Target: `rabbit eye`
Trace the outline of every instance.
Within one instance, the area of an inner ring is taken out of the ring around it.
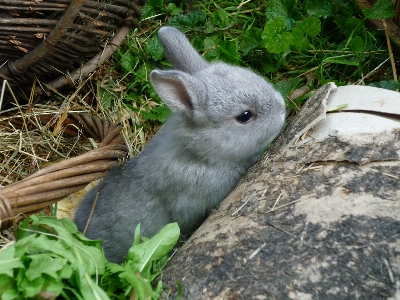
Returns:
[[[253,117],[253,113],[249,110],[247,110],[243,112],[237,116],[236,115],[236,120],[241,123],[246,123],[250,121]]]

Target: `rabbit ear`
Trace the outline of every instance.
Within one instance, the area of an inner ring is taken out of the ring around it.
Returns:
[[[205,89],[200,82],[190,75],[179,71],[171,71],[153,70],[150,74],[150,80],[156,92],[168,107],[173,111],[177,113],[184,113],[196,109],[202,100],[198,98],[202,95],[201,91]]]
[[[178,30],[172,27],[165,26],[159,29],[158,34],[160,41],[163,46],[165,55],[168,60],[173,66],[174,68],[190,74],[194,74],[200,70],[206,68],[208,64],[199,54],[192,46],[188,40],[185,35]]]

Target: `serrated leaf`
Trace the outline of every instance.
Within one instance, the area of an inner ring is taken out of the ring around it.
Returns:
[[[19,289],[22,290],[25,298],[32,298],[38,294],[42,289],[42,288],[46,281],[46,277],[39,277],[34,280],[30,281],[26,277],[21,280],[20,279],[18,286],[19,284]]]
[[[321,23],[319,19],[315,17],[309,17],[311,18],[306,18],[302,21],[298,21],[295,28],[296,28],[301,32],[310,36],[311,37],[316,37],[321,31]]]
[[[287,32],[281,32],[286,26],[285,22],[282,18],[278,18],[274,20],[269,22],[265,26],[264,30],[261,35],[262,40],[261,45],[266,48],[270,53],[280,53],[288,50],[292,42],[292,37],[291,33]]]
[[[20,258],[21,257],[15,257],[15,244],[13,244],[9,245],[0,251],[0,275],[6,275],[10,277],[13,277],[14,271],[14,269],[16,269],[24,267],[24,266]]]
[[[143,119],[146,120],[155,120],[160,122],[164,122],[168,119],[171,114],[171,110],[166,106],[160,106],[152,108],[150,111],[142,111]]]
[[[91,275],[96,273],[100,274],[104,273],[105,263],[105,258],[102,250],[98,247],[89,246],[72,236],[72,233],[78,234],[76,226],[73,222],[67,219],[58,220],[54,217],[40,216],[32,216],[33,224],[41,224],[51,226],[57,231],[59,238],[54,240],[46,238],[46,235],[41,235],[30,243],[30,253],[35,253],[50,252],[68,260],[74,265],[83,267],[87,273]]]
[[[48,255],[44,254],[38,254],[36,255],[30,255],[29,258],[31,261],[27,270],[25,274],[28,280],[33,280],[37,278],[42,276],[42,274],[46,274],[54,278],[60,278],[58,273],[63,267],[67,262],[65,259],[61,259],[56,257],[52,257]]]
[[[153,237],[147,241],[138,245],[133,245],[130,249],[128,253],[128,260],[133,261],[137,265],[140,272],[152,261],[160,259],[169,253],[173,248],[179,238],[180,231],[179,227],[177,223],[172,223],[165,226]]]
[[[292,42],[294,49],[299,50],[297,51],[303,50],[309,48],[310,43],[309,41],[298,28],[295,27],[292,32]]]
[[[164,55],[163,50],[163,48],[157,36],[156,35],[152,35],[154,36],[146,43],[145,48],[146,53],[151,55],[152,58],[156,61],[158,61],[162,59]]]
[[[391,0],[378,0],[371,9],[367,8],[363,9],[364,15],[365,13],[366,18],[376,19],[380,19],[391,18],[395,16],[395,13],[394,6]]]

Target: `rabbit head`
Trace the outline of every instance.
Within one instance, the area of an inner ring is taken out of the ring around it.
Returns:
[[[164,48],[165,55],[175,69],[171,70],[155,70],[150,73],[150,80],[155,90],[164,102],[173,112],[173,117],[179,119],[178,123],[182,125],[175,129],[180,136],[187,152],[212,162],[229,163],[247,159],[251,160],[265,148],[276,136],[280,131],[283,125],[285,116],[285,107],[283,98],[269,83],[260,76],[247,69],[226,64],[221,62],[213,63],[206,62],[191,45],[183,33],[172,27],[164,27],[159,30],[159,38]]]

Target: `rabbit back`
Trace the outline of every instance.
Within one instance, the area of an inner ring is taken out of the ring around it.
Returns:
[[[167,57],[173,66],[174,70],[153,70],[150,75],[150,80],[158,95],[172,111],[172,115],[162,128],[148,144],[139,156],[126,162],[120,167],[109,172],[97,189],[88,194],[78,209],[75,220],[80,230],[84,228],[98,193],[98,198],[86,234],[90,238],[104,240],[105,257],[114,262],[122,262],[132,242],[133,235],[137,224],[141,223],[142,235],[150,237],[155,234],[165,225],[171,222],[178,222],[182,235],[188,235],[200,225],[211,211],[221,202],[260,155],[265,148],[277,135],[283,126],[285,115],[285,105],[282,97],[273,87],[260,76],[249,70],[220,62],[208,64],[190,44],[184,35],[174,28],[164,27],[158,32]]]

